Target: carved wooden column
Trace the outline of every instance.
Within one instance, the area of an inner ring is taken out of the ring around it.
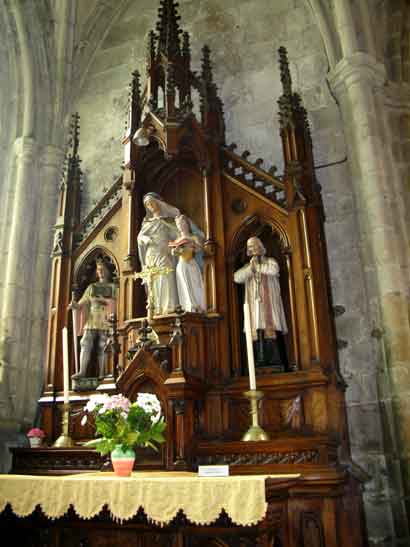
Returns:
[[[120,278],[120,295],[122,295],[122,301],[120,307],[120,313],[119,317],[120,323],[135,316],[134,313],[134,286],[135,282],[131,276],[136,269],[136,247],[135,234],[136,228],[134,187],[135,189],[135,170],[126,168],[123,174],[123,205],[122,209],[123,221],[123,229],[127,235],[121,234],[125,238],[126,252],[124,256],[123,263],[122,274]]]
[[[124,260],[120,285],[120,293],[122,297],[119,315],[119,324],[128,319],[141,315],[145,315],[144,302],[145,296],[142,287],[132,278],[132,274],[139,269],[137,250],[137,236],[142,219],[142,197],[141,184],[137,181],[138,151],[136,145],[132,140],[141,122],[141,105],[140,76],[138,71],[134,71],[132,80],[130,84],[128,116],[125,135],[123,140],[124,150],[123,193],[122,221],[123,229],[122,237],[124,253]],[[137,300],[139,304],[138,311],[136,308]]]
[[[204,203],[205,229],[204,256],[204,284],[205,288],[207,312],[213,313],[217,312],[217,306],[215,270],[215,242],[213,239],[213,225],[212,204],[212,200],[210,178],[210,167],[203,167],[202,170]]]

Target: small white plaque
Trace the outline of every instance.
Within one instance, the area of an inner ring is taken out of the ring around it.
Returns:
[[[229,476],[229,465],[198,465],[198,476],[203,477],[224,477]]]

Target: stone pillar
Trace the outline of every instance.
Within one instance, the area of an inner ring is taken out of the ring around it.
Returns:
[[[356,52],[339,62],[329,76],[329,82],[338,100],[344,122],[358,215],[364,268],[367,278],[367,293],[370,315],[374,325],[373,334],[380,339],[379,395],[384,419],[385,450],[391,485],[394,493],[390,500],[391,512],[395,520],[396,537],[409,539],[409,535],[404,496],[405,496],[402,465],[409,467],[408,450],[410,443],[410,327],[408,313],[408,280],[406,275],[408,256],[405,233],[395,190],[395,173],[386,130],[386,110],[382,100],[382,91],[386,78],[384,66],[377,63],[374,58],[364,53]],[[352,424],[353,429],[359,424]],[[377,514],[373,507],[372,514]]]
[[[38,189],[38,146],[34,139],[27,137],[16,139],[15,146],[16,164],[12,213],[8,236],[7,260],[5,266],[4,288],[1,312],[0,346],[4,346],[7,359],[4,360],[3,375],[7,377],[6,388],[8,392],[1,395],[13,404],[4,417],[20,423],[23,417],[24,397],[27,380],[24,374],[28,357],[29,346],[27,342],[30,336],[30,309],[32,277],[35,255],[35,248],[32,242],[39,225],[37,212],[39,200]]]
[[[32,294],[32,302],[30,307],[31,325],[31,336],[29,342],[29,354],[26,373],[28,379],[27,388],[24,398],[25,402],[24,415],[25,420],[32,420],[36,409],[38,399],[40,395],[43,369],[43,362],[46,345],[46,330],[49,293],[49,283],[53,234],[53,226],[55,221],[64,154],[63,149],[49,145],[43,148],[40,157],[40,175],[41,185],[39,189],[40,205],[38,213],[38,222],[36,223],[37,239],[33,277],[31,286]]]

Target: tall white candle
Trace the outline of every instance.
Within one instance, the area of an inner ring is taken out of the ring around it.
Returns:
[[[63,384],[64,400],[64,404],[69,404],[69,368],[68,345],[68,332],[67,327],[62,328],[63,340]]]
[[[244,304],[244,323],[246,340],[248,363],[250,390],[256,390],[256,379],[254,358],[253,345],[251,326],[249,305],[246,301]]]

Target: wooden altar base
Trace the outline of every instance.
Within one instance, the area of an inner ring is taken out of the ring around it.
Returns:
[[[9,506],[0,514],[0,529],[6,531],[14,545],[23,545],[33,547],[107,547],[111,546],[122,547],[255,547],[363,547],[367,546],[360,489],[344,470],[334,471],[333,475],[317,480],[313,478],[265,479],[265,494],[268,507],[265,518],[256,525],[237,527],[223,510],[216,522],[206,525],[193,525],[181,511],[168,525],[159,527],[150,522],[142,509],[132,518],[122,523],[114,521],[105,507],[96,517],[86,520],[78,517],[72,508],[61,518],[52,520],[46,517],[39,506],[29,517],[20,518],[13,514]]]
[[[59,448],[42,447],[38,448],[11,448],[12,456],[12,466],[11,473],[15,474],[44,475],[62,475],[80,473],[84,473],[92,471],[113,471],[112,465],[109,456],[103,457],[93,449],[88,449],[79,447],[67,448]],[[134,470],[151,470],[164,469],[162,451],[156,452],[149,449],[140,450],[136,449],[136,458],[134,466]]]

